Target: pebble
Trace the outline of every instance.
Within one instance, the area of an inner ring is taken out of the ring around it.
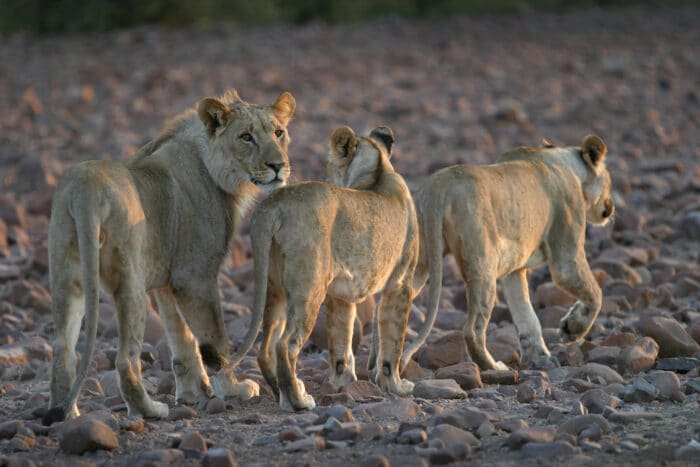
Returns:
[[[168,417],[169,420],[175,421],[179,420],[196,418],[198,417],[197,412],[193,409],[187,406],[180,405],[170,409]]]
[[[144,463],[160,465],[180,465],[184,462],[185,458],[183,451],[176,449],[156,449],[152,450],[149,450],[142,453],[138,456],[138,460]]]
[[[463,399],[467,397],[467,394],[454,379],[430,379],[416,382],[413,391],[413,396],[416,397],[426,399]]]
[[[479,366],[472,362],[459,362],[461,363],[440,368],[435,371],[434,376],[437,379],[453,379],[466,391],[477,388],[483,388]]]
[[[420,411],[420,407],[411,399],[407,398],[399,398],[397,399],[374,403],[368,403],[359,405],[355,410],[359,411],[364,410],[371,415],[373,419],[391,418],[406,421],[411,421],[415,419]]]
[[[639,326],[640,330],[643,334],[652,338],[659,344],[659,357],[664,358],[668,357],[691,356],[700,350],[700,346],[691,338],[683,327],[675,319],[658,316],[652,316],[640,321]]]
[[[286,445],[282,448],[282,452],[294,452],[316,450],[321,450],[325,449],[326,445],[324,438],[319,436],[312,436],[295,441],[290,443]]]
[[[685,396],[681,390],[681,385],[680,380],[676,374],[676,373],[669,371],[655,371],[650,374],[651,382],[658,391],[658,396],[661,401],[671,400],[677,402],[682,402],[685,400]]]
[[[619,355],[617,363],[620,371],[625,374],[635,374],[646,371],[653,368],[659,353],[659,346],[653,338],[649,337],[640,337],[635,343],[622,349]]]
[[[486,370],[481,372],[480,376],[484,384],[489,385],[513,385],[517,384],[519,379],[519,375],[517,370]]]
[[[564,433],[575,436],[579,436],[582,432],[595,423],[599,426],[603,433],[608,433],[610,430],[610,425],[604,416],[597,414],[590,414],[588,415],[580,415],[566,421],[558,427],[558,433]]]
[[[522,383],[517,386],[516,397],[519,403],[529,403],[536,399],[537,393],[535,389],[531,386],[525,383]]]
[[[182,450],[195,450],[203,453],[207,451],[207,445],[206,441],[202,435],[198,432],[189,432],[183,436],[178,448]]]
[[[346,393],[355,400],[358,401],[375,397],[382,397],[384,392],[375,384],[371,382],[362,380],[358,380],[348,384],[341,388],[340,391]]]
[[[620,395],[625,402],[650,402],[656,399],[658,395],[658,391],[656,387],[641,376],[636,376],[632,384],[625,386]]]
[[[686,373],[695,369],[700,368],[700,359],[691,357],[673,357],[669,358],[663,358],[658,360],[655,368],[659,370],[666,370],[681,373]]]
[[[226,409],[226,404],[224,400],[218,397],[213,397],[207,401],[205,411],[208,414],[215,414],[224,412]]]
[[[382,455],[372,455],[365,458],[359,464],[365,467],[390,467],[389,459]]]
[[[444,446],[449,446],[453,444],[465,444],[474,447],[479,446],[480,444],[479,440],[470,432],[449,424],[439,424],[430,430],[429,436],[431,443],[436,440],[440,440]]]
[[[491,414],[474,407],[458,407],[443,414],[436,416],[434,422],[436,426],[442,424],[447,424],[455,426],[464,430],[475,430],[485,421],[492,420]]]
[[[637,423],[643,420],[659,420],[663,418],[662,414],[646,412],[625,412],[610,410],[605,412],[604,416],[611,422],[624,424]]]
[[[622,376],[617,372],[608,366],[597,363],[587,363],[580,367],[572,376],[580,378],[589,378],[594,382],[601,381],[603,384],[620,383],[624,382]]]
[[[436,369],[456,364],[465,360],[466,356],[466,348],[464,336],[461,331],[453,331],[447,333],[435,341],[424,345],[416,354],[416,359],[421,367],[429,369]]]
[[[422,443],[427,440],[427,434],[425,430],[421,428],[417,428],[415,429],[408,430],[399,434],[397,438],[397,443],[402,444],[408,444],[413,445]]]
[[[224,448],[214,448],[207,451],[205,455],[202,459],[202,467],[237,467],[237,463],[231,450]]]
[[[565,441],[559,440],[560,441],[546,442],[547,443],[536,442],[528,443],[521,449],[521,453],[526,457],[539,459],[543,458],[566,457],[581,453],[581,449],[572,445]]]
[[[551,427],[528,427],[517,430],[511,433],[505,441],[504,444],[512,449],[519,449],[524,445],[528,443],[544,443],[551,442],[554,438],[555,430]]]
[[[589,413],[596,414],[602,414],[607,407],[613,408],[613,409],[617,407],[619,401],[616,397],[612,396],[603,390],[601,389],[595,388],[584,393],[581,397],[581,403]]]
[[[114,430],[101,421],[88,414],[76,418],[63,423],[60,427],[59,440],[59,446],[61,450],[69,454],[81,454],[88,451],[105,450],[109,450],[116,449],[119,445],[119,440]]]

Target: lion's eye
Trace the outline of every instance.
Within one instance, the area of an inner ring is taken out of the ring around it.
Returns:
[[[246,132],[246,133],[241,134],[240,137],[243,141],[248,142],[252,141],[253,138],[251,134]]]
[[[281,138],[284,134],[284,131],[282,129],[279,129],[275,130],[275,135],[277,138]]]

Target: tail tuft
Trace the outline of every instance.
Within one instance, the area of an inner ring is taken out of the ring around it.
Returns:
[[[57,422],[64,421],[66,417],[66,412],[64,408],[60,406],[49,409],[43,416],[42,421],[43,425],[48,426],[52,425],[52,424]]]

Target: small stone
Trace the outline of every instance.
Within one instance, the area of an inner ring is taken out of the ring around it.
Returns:
[[[290,443],[282,448],[282,452],[295,452],[315,450],[321,450],[325,449],[325,441],[323,437],[317,436],[305,438]]]
[[[641,320],[639,324],[640,330],[643,334],[652,338],[659,344],[659,357],[664,358],[668,357],[691,356],[700,350],[700,346],[688,334],[678,321],[674,319],[657,316],[652,316]]]
[[[184,450],[189,449],[198,451],[203,453],[207,451],[207,446],[206,441],[202,435],[198,432],[191,432],[184,435],[179,445],[179,449]]]
[[[231,450],[224,448],[215,448],[208,450],[202,460],[202,467],[237,467],[237,463]]]
[[[568,307],[575,301],[574,297],[568,294],[559,288],[552,282],[546,282],[536,287],[533,299],[534,303],[538,304],[540,308],[559,306]]]
[[[488,438],[496,433],[496,429],[494,425],[489,421],[485,421],[477,428],[476,432],[477,436],[481,439]]]
[[[113,430],[103,422],[88,415],[85,415],[63,423],[60,428],[59,443],[61,450],[69,454],[81,454],[88,451],[105,450],[109,450],[116,449],[119,445],[119,439]]]
[[[362,460],[359,465],[366,467],[390,467],[390,462],[385,456],[381,455],[373,455],[368,457],[367,457]]]
[[[361,435],[362,425],[357,422],[346,422],[341,424],[330,432],[326,433],[326,439],[330,441],[348,441],[353,440],[357,438]]]
[[[601,427],[597,423],[593,423],[579,433],[579,445],[582,440],[593,441],[597,441],[601,439],[603,434]]]
[[[603,346],[597,346],[589,351],[586,355],[586,361],[591,362],[599,363],[610,366],[615,364],[620,354],[621,350],[619,347]]]
[[[681,390],[681,386],[679,378],[674,372],[666,371],[655,371],[650,374],[652,383],[658,391],[658,396],[661,401],[671,400],[677,402],[681,402],[685,400],[685,396]]]
[[[515,419],[511,419],[505,420],[498,422],[496,426],[500,429],[506,432],[511,433],[518,430],[523,429],[528,427],[528,423],[521,419],[517,418]]]
[[[457,364],[444,367],[436,370],[434,375],[436,379],[453,379],[466,391],[476,388],[482,388],[483,384],[481,378],[479,366],[472,362],[461,362]]]
[[[624,374],[635,374],[646,371],[653,368],[657,357],[659,353],[659,346],[651,337],[640,337],[634,344],[624,348],[620,353],[618,360],[618,367]]]
[[[700,368],[700,359],[691,357],[673,357],[669,358],[663,358],[658,360],[655,368],[658,370],[666,370],[681,373],[686,373],[695,369]]]
[[[467,397],[466,392],[459,386],[455,380],[451,379],[433,379],[431,380],[424,380],[416,382],[413,391],[413,396],[415,397],[427,399],[463,399]]]
[[[581,453],[580,448],[573,446],[565,441],[560,440],[558,441],[544,443],[536,442],[526,444],[521,450],[521,451],[525,457],[538,459],[570,456]]]
[[[15,436],[18,430],[19,429],[25,427],[25,422],[22,420],[11,420],[0,423],[0,439],[9,439]]]
[[[480,376],[484,384],[491,385],[514,385],[518,383],[519,377],[517,370],[486,370],[481,372]]]
[[[207,414],[215,414],[224,412],[226,409],[226,404],[224,400],[218,397],[213,397],[207,401],[206,408],[205,410]]]
[[[409,444],[413,445],[422,443],[427,440],[427,434],[425,430],[420,428],[408,430],[400,434],[397,438],[397,443],[402,444]]]
[[[620,383],[624,382],[622,376],[614,370],[609,367],[608,366],[596,363],[587,363],[578,369],[573,376],[580,378],[589,378],[593,381],[602,380],[603,384]]]
[[[681,461],[696,462],[700,457],[700,442],[692,439],[688,444],[680,447],[674,453],[674,458]]]
[[[300,427],[296,426],[292,426],[287,428],[286,428],[279,433],[279,440],[283,442],[290,442],[298,440],[306,437],[306,435]]]
[[[176,449],[156,449],[143,452],[138,456],[138,461],[149,464],[164,465],[180,465],[184,462],[185,458],[183,451]]]
[[[536,399],[537,393],[535,389],[526,383],[522,383],[517,386],[516,397],[519,403],[529,403]]]
[[[165,394],[174,395],[176,386],[174,374],[170,372],[167,372],[162,375],[158,382],[156,389],[156,395]]]
[[[459,408],[456,408],[436,417],[435,420],[435,425],[446,424],[452,425],[465,430],[475,430],[485,421],[492,420],[492,416],[488,413],[474,407],[463,407]]]
[[[645,412],[623,412],[612,410],[605,412],[606,419],[611,422],[625,424],[637,423],[646,420],[659,420],[663,418],[662,414]]]
[[[655,386],[650,383],[640,376],[637,376],[634,380],[633,384],[626,386],[622,392],[621,396],[625,402],[650,402],[656,399],[658,395],[658,391]]]
[[[179,420],[197,418],[197,412],[193,409],[187,406],[180,405],[170,409],[168,419],[174,421]]]
[[[382,397],[384,392],[375,384],[368,381],[359,380],[348,384],[341,388],[340,391],[346,393],[351,396],[354,400],[359,401],[374,397]]]
[[[555,432],[553,428],[547,427],[528,427],[512,432],[504,442],[505,445],[512,449],[519,449],[525,444],[534,442],[541,443],[551,442],[554,438]]]
[[[595,388],[597,389],[592,389],[584,393],[581,398],[581,402],[588,411],[593,414],[602,414],[607,407],[616,408],[618,404],[618,399],[611,395],[601,389]]]
[[[322,412],[319,416],[313,423],[317,425],[326,423],[329,418],[333,418],[339,422],[347,422],[356,421],[352,413],[348,408],[341,405],[334,405]]]
[[[453,331],[447,333],[434,342],[423,345],[416,355],[416,359],[421,367],[429,369],[436,369],[456,364],[463,361],[466,356],[466,349],[464,336],[461,331]]]
[[[594,414],[588,415],[579,415],[565,422],[558,427],[558,433],[563,433],[575,436],[579,436],[581,432],[590,427],[591,425],[596,424],[599,426],[603,433],[608,433],[610,430],[610,425],[606,419],[602,415]]]
[[[431,442],[435,440],[440,440],[444,446],[449,446],[455,444],[465,444],[474,447],[479,446],[480,444],[479,440],[470,432],[449,424],[438,424],[430,432],[429,439],[430,437]]]

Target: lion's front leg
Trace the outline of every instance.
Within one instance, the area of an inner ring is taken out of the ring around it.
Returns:
[[[326,301],[327,313],[327,328],[329,340],[330,362],[330,369],[329,382],[336,389],[357,380],[355,372],[355,361],[352,349],[352,340],[354,324],[356,313],[356,304],[328,297]]]
[[[553,360],[542,336],[541,326],[530,301],[525,268],[503,277],[504,292],[508,306],[519,336],[520,350],[520,368],[557,366],[558,362]]]
[[[403,348],[410,309],[412,295],[410,286],[403,286],[396,290],[385,290],[382,296],[377,318],[378,322],[378,335],[372,338],[377,339],[378,351],[375,365],[376,369],[375,382],[382,388],[393,394],[400,396],[408,396],[412,394],[414,385],[412,382],[400,378],[399,363]]]
[[[582,246],[574,258],[566,259],[552,258],[550,268],[554,282],[565,291],[578,299],[561,320],[560,333],[563,339],[567,341],[578,341],[584,338],[592,327],[600,311],[602,304],[602,292],[594,277],[586,260]]]
[[[214,281],[205,286],[199,284],[195,287],[188,283],[174,290],[174,294],[179,308],[199,344],[199,353],[204,364],[215,372],[211,377],[211,382],[215,394],[221,398],[232,397],[248,400],[253,397],[259,395],[259,385],[254,380],[237,381],[233,372],[223,373],[218,372],[220,368],[228,363],[229,346],[219,300],[217,283]]]

